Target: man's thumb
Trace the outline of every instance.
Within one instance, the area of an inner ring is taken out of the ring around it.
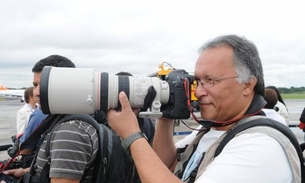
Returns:
[[[121,108],[124,109],[125,108],[129,108],[129,102],[126,94],[124,93],[126,92],[121,91],[119,94],[119,100],[121,104]]]

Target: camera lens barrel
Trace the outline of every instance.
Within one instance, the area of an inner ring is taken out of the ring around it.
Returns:
[[[155,108],[152,110],[157,110],[154,103],[167,104],[170,96],[170,88],[167,82],[155,77],[144,77],[122,76],[113,75],[106,72],[98,72],[93,69],[83,68],[68,68],[52,67],[46,66],[41,73],[40,92],[40,102],[43,113],[48,114],[90,114],[97,110],[101,110],[106,111],[112,108],[120,108],[120,103],[118,99],[118,94],[122,91],[124,91],[128,97],[132,108],[143,108],[145,96],[149,95],[148,90],[152,85],[157,92],[157,94],[151,104]]]

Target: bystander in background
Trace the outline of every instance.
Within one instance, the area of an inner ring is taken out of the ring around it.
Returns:
[[[299,121],[300,119],[299,128],[303,130],[304,133],[305,131],[305,106],[302,112]],[[304,142],[305,140],[305,133],[304,135]]]
[[[30,119],[30,117],[32,114],[38,107],[37,101],[35,96],[34,95],[34,87],[29,87],[25,89],[24,93],[25,105],[22,106],[17,112],[16,121],[17,133],[11,137],[13,142],[13,146],[7,149],[7,152],[10,157],[14,157],[17,152],[18,152],[20,143],[20,138],[24,133],[29,123]]]
[[[285,118],[286,123],[289,125],[289,121],[290,121],[288,110],[286,105],[278,89],[276,88],[278,87],[273,86],[269,86],[265,88],[269,89],[273,89],[276,93],[278,98],[278,100],[275,106],[276,107],[275,109],[277,113],[278,113]]]
[[[26,127],[27,127],[30,116],[36,108],[36,106],[37,108],[36,99],[33,94],[34,87],[29,87],[25,89],[24,94],[25,101],[25,105],[20,108],[17,112],[16,121],[17,132],[16,136],[17,140],[24,132]]]
[[[287,126],[290,124],[286,123],[285,118],[278,113],[276,112],[275,107],[277,106],[275,106],[278,100],[278,98],[276,92],[272,89],[265,89],[265,93],[263,97],[267,103],[263,109],[262,110],[266,115],[266,116],[279,122]]]

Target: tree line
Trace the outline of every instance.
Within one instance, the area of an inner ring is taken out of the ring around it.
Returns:
[[[293,86],[289,88],[283,87],[278,87],[279,92],[283,94],[299,93],[305,93],[305,87],[293,87]]]

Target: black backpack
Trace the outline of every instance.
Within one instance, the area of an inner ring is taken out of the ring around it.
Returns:
[[[32,132],[38,134],[42,132],[35,132],[38,131],[43,131],[41,126],[46,123],[52,121],[51,126],[49,125],[48,129],[44,133],[50,132],[50,136],[52,135],[55,128],[54,127],[64,122],[71,120],[80,120],[85,122],[91,125],[96,129],[99,136],[99,146],[98,153],[95,160],[93,165],[94,171],[92,179],[93,182],[104,183],[108,182],[114,183],[131,182],[134,176],[134,165],[131,158],[124,150],[121,145],[121,141],[118,135],[114,132],[108,127],[103,124],[98,123],[94,118],[89,115],[81,114],[67,114],[65,115],[50,115],[37,129],[41,128]],[[46,146],[46,152],[48,159],[49,163],[44,166],[39,179],[40,182],[48,182],[50,181],[49,177],[50,163],[52,161],[50,157],[50,138],[48,138]],[[33,182],[33,170],[31,166],[30,175],[26,175],[31,177]],[[87,177],[86,176],[86,172],[84,172],[83,178]],[[24,182],[28,179],[25,175]],[[32,166],[35,162],[35,159],[32,164]],[[31,135],[25,142],[33,135]]]

